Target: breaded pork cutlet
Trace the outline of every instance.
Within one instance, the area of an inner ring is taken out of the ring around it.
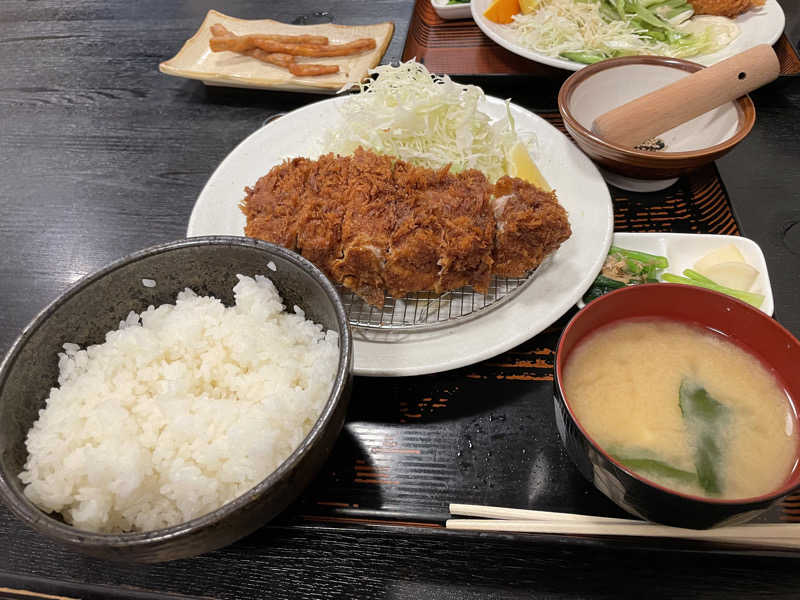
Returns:
[[[398,190],[405,190],[404,197],[396,200],[396,225],[392,234],[386,270],[387,286],[392,296],[400,296],[413,291],[429,290],[438,293],[470,285],[482,293],[486,293],[491,278],[493,222],[491,206],[491,187],[482,173],[474,170],[454,175],[446,168],[435,171],[397,162],[394,177]]]
[[[502,276],[524,277],[571,234],[565,210],[559,205],[554,192],[546,192],[522,180],[503,176],[493,187],[482,173],[473,170],[453,175],[447,167],[435,171],[360,149],[352,157],[325,155],[314,161],[297,159],[278,165],[248,190],[241,207],[247,218],[246,234],[297,250],[331,277],[377,307],[383,305],[384,293],[397,297],[413,292],[432,291],[440,293],[468,285],[486,294],[492,273]]]
[[[429,200],[438,210],[442,231],[439,264],[441,268],[438,282],[434,289],[438,293],[470,285],[480,293],[487,293],[492,273],[492,263],[493,235],[495,227],[492,211],[491,196],[492,187],[480,171],[469,170],[447,178],[438,186],[429,190]]]
[[[245,235],[266,240],[289,249],[296,251],[301,197],[299,190],[305,190],[309,173],[316,168],[316,162],[302,157],[285,161],[260,178],[252,188],[245,188],[246,196],[239,206],[246,217]]]
[[[694,9],[696,14],[702,14],[722,16],[730,18],[733,18],[748,11],[753,8],[763,6],[766,0],[691,0],[691,4]]]
[[[390,243],[390,237],[395,225],[395,201],[398,194],[393,178],[393,158],[365,151],[359,147],[350,161],[352,176],[345,183],[338,196],[345,199],[341,231],[342,257],[333,262],[332,271],[335,279],[373,305],[382,305],[386,288],[384,277],[386,257]]]
[[[504,176],[496,182],[494,192],[494,215],[496,224],[494,243],[494,273],[500,276],[511,277],[523,277],[529,272],[539,266],[546,256],[556,250],[572,233],[565,209],[558,203],[555,192],[546,192],[520,179]]]
[[[440,268],[439,264],[442,229],[438,215],[437,207],[430,203],[426,190],[447,175],[447,169],[436,171],[428,169],[420,169],[408,163],[397,161],[394,170],[394,179],[397,189],[403,191],[395,197],[395,225],[391,234],[384,277],[389,295],[399,297],[413,291],[426,291],[434,289],[439,279]]]
[[[330,153],[320,157],[309,170],[305,182],[305,186],[296,190],[299,200],[295,206],[300,209],[296,212],[297,226],[297,248],[300,253],[316,265],[330,277],[335,279],[333,267],[335,262],[342,257],[342,224],[349,196],[343,193],[349,186],[354,177],[359,176],[352,169],[352,159],[348,157],[337,157]]]

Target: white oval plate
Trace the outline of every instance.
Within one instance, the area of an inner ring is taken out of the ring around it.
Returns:
[[[766,0],[765,5],[759,9],[751,10],[734,19],[741,31],[739,37],[726,47],[718,52],[687,59],[708,66],[760,44],[774,44],[783,32],[785,24],[785,15],[777,0]],[[472,15],[476,24],[488,37],[501,46],[514,53],[534,61],[559,68],[576,71],[587,65],[557,57],[553,57],[533,51],[517,43],[512,31],[508,26],[495,23],[485,18],[484,13],[492,0],[471,0]]]
[[[760,246],[751,239],[739,236],[708,234],[641,232],[618,232],[613,235],[613,244],[619,247],[664,256],[668,259],[669,267],[663,271],[681,276],[684,269],[692,268],[695,263],[706,254],[718,248],[732,244],[738,248],[747,263],[758,270],[759,274],[749,291],[765,295],[765,299],[760,309],[771,317],[774,312],[774,301],[766,261]],[[577,304],[580,309],[585,305],[582,299]]]
[[[479,318],[432,331],[403,332],[354,329],[354,370],[357,375],[380,376],[403,376],[433,373],[465,366],[499,354],[534,336],[553,323],[576,303],[595,278],[607,253],[613,234],[613,212],[608,188],[595,166],[566,136],[535,114],[513,104],[511,110],[519,133],[534,133],[538,143],[530,149],[544,176],[557,192],[560,201],[569,214],[573,234],[550,259],[538,269],[532,281],[516,297]],[[320,154],[319,138],[325,129],[338,126],[342,119],[338,106],[346,97],[337,97],[307,105],[269,123],[246,138],[222,161],[198,197],[189,221],[187,235],[243,235],[245,219],[237,206],[244,196],[244,187],[253,184],[284,158],[302,156],[314,157]],[[488,96],[480,109],[496,120],[505,116],[505,102]]]

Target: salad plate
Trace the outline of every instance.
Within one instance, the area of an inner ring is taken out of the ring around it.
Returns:
[[[690,57],[686,59],[709,66],[760,44],[774,44],[783,32],[785,24],[785,15],[777,0],[766,0],[763,7],[750,10],[733,20],[739,28],[740,33],[729,45],[714,53]],[[484,34],[502,47],[518,55],[539,63],[563,69],[576,71],[586,66],[585,64],[535,51],[520,44],[513,30],[508,26],[492,22],[485,17],[484,13],[491,3],[491,0],[471,0],[471,10],[474,21]]]
[[[541,332],[572,307],[593,281],[607,254],[613,231],[613,213],[609,191],[597,168],[567,137],[542,118],[513,103],[509,107],[521,139],[535,138],[528,148],[545,178],[556,191],[560,202],[568,212],[573,235],[544,263],[520,292],[497,308],[477,318],[437,329],[404,332],[353,328],[355,374],[373,376],[401,376],[433,373],[469,365],[502,353]],[[249,136],[226,157],[212,175],[197,199],[188,224],[187,235],[244,235],[245,217],[239,209],[245,186],[250,186],[285,158],[301,156],[315,157],[322,153],[321,141],[327,129],[342,126],[343,118],[339,108],[347,97],[336,97],[305,106],[272,121]],[[486,96],[479,106],[493,121],[506,117],[506,101]]]

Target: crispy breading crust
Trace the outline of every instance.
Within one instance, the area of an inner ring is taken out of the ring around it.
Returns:
[[[762,6],[766,0],[690,0],[696,14],[702,14],[722,16],[730,18],[734,18],[739,15],[746,12],[755,7]]]
[[[438,170],[424,168],[358,148],[353,156],[325,155],[314,161],[299,157],[276,166],[247,191],[240,208],[247,217],[245,234],[294,249],[319,266],[329,277],[347,287],[374,306],[382,306],[385,293],[397,298],[411,292],[433,291],[438,294],[470,284],[478,292],[487,293],[492,274],[522,278],[572,234],[565,209],[559,205],[554,192],[546,192],[520,179],[504,177],[493,187],[479,171],[471,170],[456,174],[449,173],[449,166]]]

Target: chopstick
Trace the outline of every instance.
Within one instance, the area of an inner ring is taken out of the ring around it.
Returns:
[[[591,522],[606,523],[617,523],[621,524],[630,523],[644,523],[646,522],[629,519],[602,517],[545,511],[509,508],[503,507],[450,503],[449,508],[451,515],[479,517],[494,519],[523,520],[550,521]]]
[[[459,530],[510,532],[591,536],[653,537],[717,541],[728,543],[758,545],[773,548],[791,549],[800,547],[800,524],[769,523],[765,524],[749,524],[705,530],[698,530],[677,528],[628,519],[620,519],[563,513],[471,505],[451,504],[450,509],[452,514],[485,517],[489,519],[451,519],[446,522],[446,528]]]

